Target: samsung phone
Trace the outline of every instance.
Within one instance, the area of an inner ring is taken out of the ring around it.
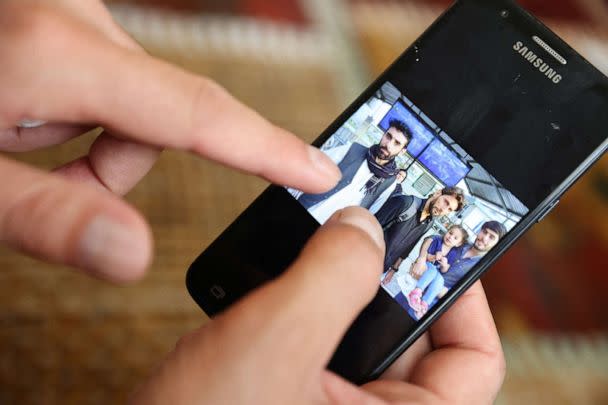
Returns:
[[[269,187],[197,258],[188,271],[187,285],[191,295],[210,317],[255,288],[283,272],[317,228],[336,210],[355,204],[369,209],[382,225],[387,248],[378,294],[350,327],[329,364],[329,369],[358,384],[377,377],[405,350],[530,227],[541,220],[558,203],[561,195],[606,151],[608,124],[608,79],[535,18],[509,0],[458,0],[329,126],[314,144],[336,162],[343,176],[331,191],[314,195],[278,186]]]

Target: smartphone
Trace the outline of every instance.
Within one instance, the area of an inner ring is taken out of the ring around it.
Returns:
[[[343,177],[333,190],[315,195],[271,185],[196,259],[187,273],[187,286],[193,298],[211,317],[253,289],[284,272],[307,240],[334,211],[357,204],[371,210],[383,227],[387,249],[378,293],[348,330],[327,367],[357,385],[376,378],[426,330],[465,290],[474,283],[524,232],[547,215],[558,203],[561,195],[606,151],[608,126],[608,79],[529,13],[510,0],[458,0],[366,90],[314,143],[338,164]]]

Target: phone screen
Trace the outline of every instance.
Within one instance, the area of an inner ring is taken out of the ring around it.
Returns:
[[[307,194],[294,189],[287,191],[322,225],[335,211],[350,206],[362,206],[376,216],[384,231],[386,250],[381,286],[413,319],[418,320],[453,287],[528,213],[529,209],[427,115],[392,83],[386,82],[322,144],[321,150],[335,162],[341,170],[342,178],[332,190],[321,194]]]

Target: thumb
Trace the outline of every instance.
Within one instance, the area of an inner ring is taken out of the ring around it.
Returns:
[[[348,208],[337,213],[314,235],[289,270],[283,275],[241,300],[209,324],[182,339],[172,354],[154,376],[135,393],[133,402],[142,404],[189,403],[205,398],[206,403],[312,403],[311,398],[327,397],[323,389],[324,368],[348,325],[373,296],[378,287],[384,247],[381,228],[373,216],[362,208]]]
[[[310,375],[310,370],[320,370],[325,367],[348,326],[377,292],[384,254],[384,241],[381,228],[375,218],[366,210],[354,206],[338,212],[313,236],[291,267],[285,274],[239,303],[222,317],[241,326],[241,334],[250,337],[259,335],[257,351],[269,364],[280,364],[289,358],[294,370]]]

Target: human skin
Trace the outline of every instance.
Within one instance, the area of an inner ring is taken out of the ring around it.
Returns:
[[[164,148],[181,150],[278,183],[313,193],[331,189],[339,179],[339,169],[320,152],[241,105],[217,84],[149,56],[115,24],[102,2],[95,0],[5,0],[0,3],[0,152],[22,152],[62,143],[98,126],[105,128],[86,154],[49,173],[0,156],[0,242],[10,247],[49,262],[69,265],[90,275],[117,283],[134,282],[144,275],[153,253],[150,228],[141,214],[121,199],[150,169]],[[471,289],[377,381],[358,388],[325,370],[325,365],[350,322],[376,292],[384,250],[381,230],[374,217],[362,209],[350,208],[338,213],[315,234],[288,272],[244,298],[213,321],[184,337],[152,377],[135,392],[132,403],[183,405],[229,403],[266,404],[328,403],[332,404],[441,403],[492,403],[504,376],[504,360],[496,330],[480,284]],[[24,119],[44,120],[48,124],[34,128],[16,127]],[[350,280],[349,288],[341,288],[345,279]],[[217,142],[216,134],[221,134],[225,142]]]
[[[380,155],[376,158],[377,164],[384,164],[400,154],[407,146],[407,139],[403,133],[393,127],[390,127],[380,140],[379,147],[379,151]]]

